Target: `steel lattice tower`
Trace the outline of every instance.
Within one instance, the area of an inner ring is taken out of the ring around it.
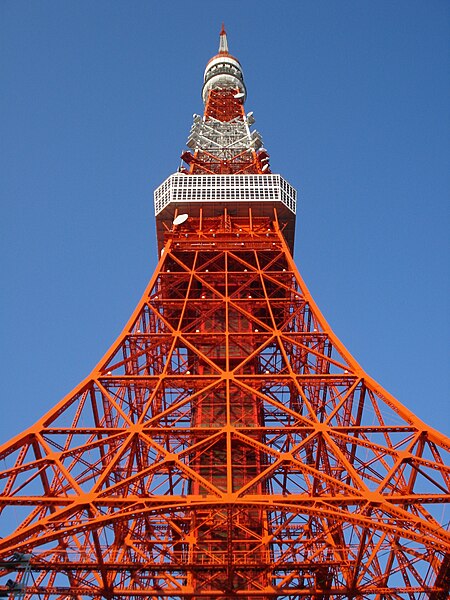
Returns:
[[[160,260],[150,283],[121,335],[90,375],[39,422],[0,448],[2,531],[18,517],[20,523],[0,539],[1,596],[49,599],[235,599],[446,599],[450,584],[450,540],[444,512],[450,498],[449,440],[420,421],[364,372],[331,330],[310,295],[292,259],[297,192],[280,176],[270,172],[269,157],[257,132],[249,130],[255,119],[244,111],[246,91],[240,63],[229,54],[225,30],[221,31],[219,52],[206,66],[203,89],[204,117],[195,114],[183,165],[154,192]]]

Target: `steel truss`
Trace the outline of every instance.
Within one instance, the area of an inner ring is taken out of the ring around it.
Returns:
[[[252,115],[245,115],[244,106],[241,99],[234,97],[239,94],[239,88],[225,89],[213,89],[209,94],[205,109],[205,116],[194,115],[194,121],[187,144],[194,152],[186,151],[180,156],[189,168],[182,167],[181,172],[188,174],[223,174],[270,173],[269,156],[265,148],[262,148],[262,137],[256,130],[250,132],[250,126],[254,121]]]
[[[93,373],[36,425],[1,448],[1,501],[4,522],[11,522],[15,512],[21,515],[18,527],[0,541],[1,556],[6,560],[14,553],[29,553],[34,580],[25,597],[58,598],[259,598],[444,598],[447,590],[450,537],[441,524],[442,509],[449,498],[450,469],[445,466],[450,441],[421,422],[365,374],[329,328],[302,282],[278,226],[275,213],[273,220],[224,216],[191,223],[167,234],[166,249],[149,286],[124,331]]]

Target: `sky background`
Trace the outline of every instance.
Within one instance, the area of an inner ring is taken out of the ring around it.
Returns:
[[[331,327],[369,374],[432,427],[450,435],[449,386],[449,304],[450,76],[450,4],[447,0],[235,1],[43,1],[1,0],[0,5],[1,282],[0,443],[32,424],[89,373],[119,334],[143,292],[156,264],[152,191],[178,167],[194,113],[203,112],[200,94],[205,63],[217,52],[220,24],[225,21],[231,51],[242,62],[248,91],[247,110],[252,110],[271,156],[272,172],[281,173],[299,192],[295,257],[300,271]]]

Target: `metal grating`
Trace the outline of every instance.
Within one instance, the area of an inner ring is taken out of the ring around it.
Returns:
[[[258,174],[244,175],[188,175],[177,173],[167,178],[154,192],[155,215],[158,215],[169,203],[206,202],[282,202],[294,215],[296,212],[296,191],[287,181],[277,174],[262,175]]]

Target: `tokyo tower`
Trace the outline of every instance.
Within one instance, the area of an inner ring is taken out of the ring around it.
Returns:
[[[160,259],[146,291],[118,339],[88,377],[35,424],[0,448],[0,597],[49,600],[196,599],[290,600],[365,599],[446,600],[450,589],[450,534],[448,529],[450,490],[449,439],[427,426],[367,375],[331,330],[306,288],[292,257],[297,193],[283,177],[272,173],[260,134],[253,129],[254,113],[244,111],[246,92],[241,63],[229,53],[226,32],[221,28],[219,51],[206,65],[202,92],[204,115],[195,115],[181,167],[155,190],[155,211]]]

